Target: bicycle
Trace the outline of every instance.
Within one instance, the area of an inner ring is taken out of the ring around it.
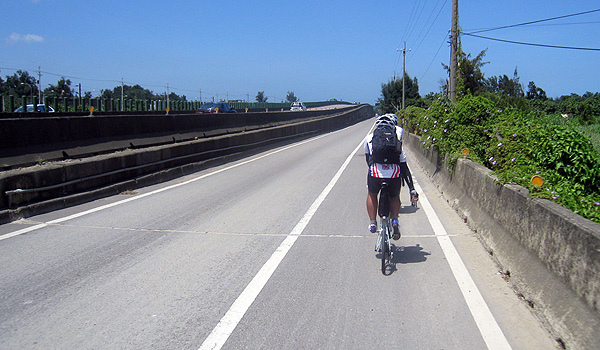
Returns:
[[[384,181],[382,184],[379,197],[378,212],[380,219],[380,226],[377,243],[374,250],[381,253],[381,270],[384,275],[386,274],[386,266],[392,263],[393,255],[393,246],[391,242],[391,237],[393,233],[392,228],[391,221],[389,216],[390,212],[390,207],[389,196],[387,190],[388,183]]]

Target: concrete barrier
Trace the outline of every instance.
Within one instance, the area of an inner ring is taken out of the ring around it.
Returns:
[[[323,110],[317,111],[221,114],[196,114],[192,112],[166,115],[162,112],[129,112],[128,114],[104,112],[91,115],[73,115],[57,113],[5,113],[0,120],[0,169],[6,170],[20,166],[28,166],[40,162],[82,157],[97,154],[107,153],[128,148],[137,148],[185,141],[200,137],[215,136],[243,130],[249,131],[322,116],[338,114],[342,111],[356,109],[356,105],[347,108]]]
[[[436,149],[424,149],[419,136],[410,134],[404,139],[404,144],[418,159],[409,159],[409,164],[416,161],[432,179],[445,198],[477,234],[488,251],[500,265],[505,276],[513,285],[518,294],[533,308],[535,312],[552,330],[556,338],[567,344],[567,348],[600,349],[600,264],[600,225],[578,215],[549,200],[531,198],[527,189],[520,186],[500,184],[489,169],[467,159],[459,159],[451,171],[447,161]]]
[[[291,121],[247,131],[243,128],[233,128],[231,132],[187,141],[137,149],[131,149],[113,153],[38,165],[30,167],[0,172],[0,193],[2,197],[0,204],[0,222],[6,222],[75,204],[81,203],[92,198],[118,193],[131,188],[169,179],[201,168],[202,164],[212,159],[229,156],[261,146],[299,137],[306,137],[344,127],[373,116],[374,112],[370,105],[361,105],[353,108],[338,110],[336,114],[326,113],[327,115]]]

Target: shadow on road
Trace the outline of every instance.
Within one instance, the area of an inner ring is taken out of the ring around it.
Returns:
[[[403,264],[418,263],[423,262],[427,260],[427,256],[431,255],[431,253],[423,250],[419,243],[414,246],[403,246],[397,247],[393,244],[393,253],[394,251],[392,262],[388,265],[384,274],[388,276],[397,270],[396,265],[399,264]],[[378,253],[376,258],[380,259],[382,254]]]

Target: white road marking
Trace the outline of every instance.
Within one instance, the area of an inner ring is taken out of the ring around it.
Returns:
[[[322,203],[336,183],[356,152],[362,147],[362,141],[347,158],[340,168],[325,188],[309,208],[287,237],[276,250],[265,264],[234,302],[230,308],[202,344],[199,350],[216,350],[222,347],[239,323],[248,309],[266,284],[285,256],[294,244]]]
[[[415,181],[414,185],[419,194],[419,202],[424,210],[453,273],[465,300],[487,346],[491,350],[507,350],[512,349],[505,336],[488,307],[458,253],[450,238],[420,186]]]
[[[342,130],[338,130],[327,134],[322,135],[306,140],[290,145],[254,158],[238,163],[232,165],[191,179],[186,181],[162,188],[143,194],[105,205],[64,217],[49,221],[48,222],[33,226],[6,234],[0,235],[0,241],[27,233],[40,229],[53,224],[57,224],[80,217],[106,209],[133,201],[159,193],[175,188],[189,184],[213,175],[250,163],[269,156],[301,145],[338,132]]]

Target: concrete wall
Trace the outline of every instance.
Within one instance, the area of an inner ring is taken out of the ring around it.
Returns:
[[[72,115],[56,113],[20,113],[4,114],[0,120],[0,169],[6,169],[17,166],[30,165],[36,161],[45,161],[104,153],[125,148],[143,147],[200,137],[211,136],[228,133],[228,129],[242,128],[249,130],[271,126],[292,121],[336,114],[344,110],[357,107],[351,106],[343,109],[295,112],[290,111],[261,113],[213,114],[182,113],[165,115],[165,112],[135,112],[126,114],[98,113],[93,116],[85,115]],[[37,159],[31,155],[39,155]]]
[[[201,136],[187,141],[137,149],[129,149],[125,151],[39,165],[0,172],[0,222],[5,222],[78,203],[100,196],[113,194],[138,186],[169,179],[196,170],[204,162],[293,138],[306,137],[344,127],[373,116],[374,112],[370,105],[360,105],[318,117],[298,119],[275,125],[268,125],[252,130],[232,128],[233,131],[215,136],[205,136],[211,131],[201,132]],[[225,118],[231,121],[235,116]]]
[[[417,159],[409,159],[408,163],[418,162],[425,170],[448,201],[478,235],[490,254],[497,260],[505,274],[520,295],[553,330],[556,337],[569,344],[568,348],[599,349],[600,345],[600,264],[600,225],[583,218],[549,200],[529,198],[528,189],[515,185],[501,185],[495,178],[490,170],[467,159],[459,159],[452,172],[449,171],[448,163],[437,150],[423,148],[419,137],[411,134],[404,141],[405,146],[417,155]]]

